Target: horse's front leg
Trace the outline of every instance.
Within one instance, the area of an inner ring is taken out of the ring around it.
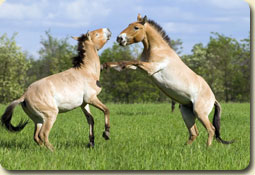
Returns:
[[[122,69],[122,68],[119,63],[120,62],[108,62],[101,64],[101,68],[100,66],[101,70],[111,68],[113,68],[119,71],[123,70]]]
[[[103,132],[103,136],[105,139],[106,140],[110,139],[110,114],[109,109],[96,97],[98,96],[94,96],[90,101],[90,104],[101,110],[103,113],[104,111],[105,121],[105,131]]]
[[[159,63],[151,62],[146,62],[135,60],[131,61],[127,61],[115,62],[110,62],[104,63],[101,67],[103,68],[101,69],[113,68],[118,71],[122,71],[122,70],[127,68],[128,69],[136,69],[137,67],[143,70],[149,74],[150,76],[157,72],[157,71],[161,70],[160,67],[161,67]]]
[[[146,62],[135,60],[133,61],[124,61],[119,63],[122,67],[127,68],[131,68],[132,70],[132,66],[135,66],[143,70],[149,74],[150,76],[157,72],[158,70],[158,63],[150,62]]]
[[[81,107],[83,112],[84,112],[85,115],[87,119],[87,121],[89,125],[89,136],[90,144],[89,142],[88,147],[94,147],[94,121],[93,117],[90,112],[90,110],[88,104],[86,105],[84,105]]]

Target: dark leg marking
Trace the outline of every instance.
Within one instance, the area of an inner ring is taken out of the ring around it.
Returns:
[[[104,131],[102,136],[106,139],[104,140],[109,140],[110,138],[109,137],[110,131],[110,127],[106,125],[105,126],[105,131]]]

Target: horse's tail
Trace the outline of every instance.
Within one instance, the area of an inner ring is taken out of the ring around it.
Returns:
[[[221,138],[220,135],[220,123],[221,111],[221,107],[218,101],[216,100],[214,104],[215,108],[214,118],[213,119],[213,125],[215,128],[215,136],[217,140],[218,141],[224,144],[230,144],[234,142],[234,140],[230,141],[226,141]]]
[[[22,121],[24,120],[20,121],[20,122],[16,127],[11,124],[11,121],[14,108],[20,103],[24,101],[24,96],[22,96],[22,97],[12,102],[6,109],[4,113],[1,117],[2,126],[3,124],[6,128],[8,130],[12,132],[16,132],[20,131],[25,127],[28,122],[29,121]]]

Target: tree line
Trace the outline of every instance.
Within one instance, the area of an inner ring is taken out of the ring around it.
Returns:
[[[205,45],[198,43],[194,45],[191,54],[185,54],[180,57],[192,70],[203,77],[208,83],[215,94],[217,99],[221,101],[246,102],[250,100],[250,41],[248,38],[238,41],[237,39],[217,33],[211,33],[209,42]],[[35,58],[18,46],[15,40],[17,33],[10,37],[5,34],[0,36],[0,103],[7,103],[21,96],[29,85],[33,82],[49,75],[57,73],[72,67],[72,58],[77,54],[76,47],[70,44],[67,37],[60,39],[53,37],[50,31],[46,31],[40,42],[41,47],[38,52],[39,58]],[[106,102],[121,103],[169,102],[172,101],[155,86],[144,72],[137,70],[125,70],[121,72],[112,69],[102,70],[100,82],[103,89],[99,96],[102,101]],[[101,63],[115,61],[139,59],[142,49],[139,45],[135,44],[127,47],[122,47],[115,43],[112,47],[104,50],[100,55]],[[182,41],[178,39],[171,41],[172,48],[180,55],[182,52]]]

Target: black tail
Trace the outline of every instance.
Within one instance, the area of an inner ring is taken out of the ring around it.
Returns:
[[[21,98],[12,102],[6,109],[4,113],[1,117],[2,126],[3,124],[6,128],[8,130],[12,132],[16,132],[20,131],[25,127],[28,122],[29,121],[20,121],[20,122],[16,127],[11,124],[11,121],[14,108],[20,103],[24,101],[24,97],[21,97]]]
[[[230,141],[226,141],[221,138],[220,135],[220,123],[221,111],[221,107],[218,101],[215,101],[214,107],[215,105],[215,111],[213,121],[213,125],[215,128],[215,136],[217,140],[218,141],[224,144],[230,144],[234,142],[234,140]]]

